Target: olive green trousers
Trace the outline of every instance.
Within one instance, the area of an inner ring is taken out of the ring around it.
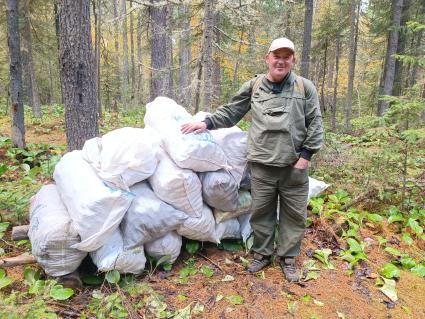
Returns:
[[[308,175],[308,169],[303,170],[295,168],[291,166],[281,167],[277,167],[251,162],[251,174],[252,216],[250,221],[254,236],[253,251],[266,256],[272,255],[274,251],[274,243],[276,227],[278,232],[276,240],[277,256],[290,257],[299,255],[300,249],[306,226],[307,202],[309,186]],[[278,200],[279,202],[279,211],[277,215]]]

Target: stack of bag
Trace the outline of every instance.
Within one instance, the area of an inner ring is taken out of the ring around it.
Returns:
[[[140,274],[144,269],[146,261],[145,254],[158,259],[167,255],[172,264],[181,252],[182,236],[194,240],[217,243],[226,238],[242,238],[245,242],[251,233],[249,223],[251,196],[249,190],[249,171],[246,160],[247,134],[236,127],[197,134],[182,134],[180,128],[182,124],[205,118],[205,112],[193,117],[182,107],[172,100],[164,97],[159,97],[146,106],[145,128],[124,128],[111,131],[102,137],[88,140],[81,151],[75,151],[65,154],[56,166],[53,176],[56,184],[46,185],[31,200],[29,237],[32,243],[33,254],[49,276],[61,276],[75,271],[88,253],[100,271],[117,270],[121,273]],[[310,190],[317,194],[327,187],[325,183],[310,179]]]

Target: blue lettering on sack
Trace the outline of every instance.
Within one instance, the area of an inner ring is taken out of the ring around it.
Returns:
[[[109,189],[110,192],[112,193],[116,192],[120,192],[124,195],[130,197],[136,197],[136,194],[132,192],[128,191],[113,187],[105,182],[103,182],[104,186]]]

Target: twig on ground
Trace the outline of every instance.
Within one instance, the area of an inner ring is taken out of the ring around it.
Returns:
[[[213,261],[209,258],[202,254],[198,252],[197,251],[197,255],[198,255],[206,260],[215,266],[222,272],[224,273],[225,272],[220,265],[219,265],[215,262]]]
[[[0,260],[0,267],[11,267],[19,265],[36,263],[37,262],[34,256],[33,256],[28,253],[25,253],[18,256],[5,258]]]

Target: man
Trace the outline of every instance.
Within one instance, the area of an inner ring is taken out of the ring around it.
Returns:
[[[254,242],[252,248],[255,257],[246,270],[251,273],[258,272],[269,264],[274,250],[275,228],[277,222],[276,213],[279,200],[279,214],[277,244],[277,254],[280,258],[280,264],[287,281],[297,282],[301,278],[295,264],[295,257],[299,255],[301,243],[304,236],[308,190],[308,167],[312,154],[319,150],[323,141],[323,128],[317,92],[312,82],[296,75],[292,70],[296,61],[294,43],[286,38],[278,38],[272,42],[265,59],[268,69],[268,74],[257,76],[243,85],[228,105],[222,106],[211,116],[200,122],[183,124],[181,129],[183,133],[200,133],[207,129],[214,129],[235,126],[250,109],[252,116],[252,124],[249,130],[247,156],[251,169],[252,216],[250,221],[254,235]]]

